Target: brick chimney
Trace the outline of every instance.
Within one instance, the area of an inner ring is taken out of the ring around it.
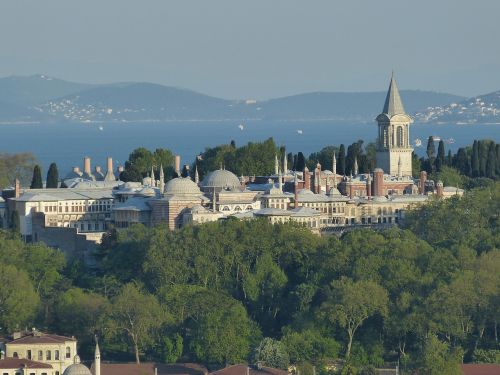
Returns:
[[[84,160],[84,171],[87,175],[91,175],[91,159],[89,157],[85,157]]]
[[[309,189],[309,191],[311,187],[310,185],[311,181],[310,180],[309,170],[308,170],[307,166],[305,166],[303,171],[304,187],[305,189]]]
[[[384,190],[384,173],[382,169],[380,168],[376,168],[373,173],[374,177],[373,186],[373,195],[376,197],[384,196],[383,192]]]
[[[444,194],[444,186],[442,181],[440,180],[439,180],[436,185],[436,193],[438,198],[441,199],[443,198]]]
[[[420,174],[419,189],[419,193],[422,195],[426,194],[425,193],[425,189],[427,178],[427,172],[425,171],[421,171]]]

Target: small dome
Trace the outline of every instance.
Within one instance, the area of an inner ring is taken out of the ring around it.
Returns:
[[[74,364],[71,365],[64,370],[63,375],[92,375],[91,371],[84,365],[80,363],[80,359],[78,355],[76,355],[74,359]]]
[[[139,195],[146,196],[156,196],[156,193],[154,189],[150,187],[146,187],[142,189],[138,192]]]
[[[189,178],[178,177],[168,181],[164,188],[165,194],[172,195],[182,195],[191,194],[200,195],[201,192],[198,186]]]
[[[222,188],[235,189],[240,186],[240,182],[237,176],[233,173],[227,170],[216,170],[207,175],[203,181],[202,184],[203,187],[211,187]]]

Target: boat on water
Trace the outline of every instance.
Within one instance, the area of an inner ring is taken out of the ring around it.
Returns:
[[[455,143],[455,139],[453,138],[448,138],[447,140],[446,138],[444,142],[448,144],[453,144]]]
[[[299,129],[297,129],[297,133],[301,135],[302,133],[303,135],[303,130]]]
[[[433,141],[437,142],[441,141],[441,137],[437,136],[432,136],[433,140]]]
[[[414,141],[415,147],[420,147],[422,146],[422,142],[421,139],[417,138]]]
[[[238,127],[242,132],[244,130],[244,126],[241,122],[238,126]]]

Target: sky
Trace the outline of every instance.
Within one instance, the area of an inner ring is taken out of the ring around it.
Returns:
[[[0,76],[42,74],[78,82],[103,83],[122,81],[145,81],[186,88],[223,98],[240,99],[263,99],[314,91],[385,91],[393,69],[400,88],[430,90],[472,96],[500,90],[500,0],[352,0],[348,1],[328,0],[85,0],[78,1],[58,0],[0,0]]]

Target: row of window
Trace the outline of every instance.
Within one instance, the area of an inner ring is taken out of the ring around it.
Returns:
[[[34,360],[43,361],[44,359],[44,353],[41,349],[37,351],[37,355],[36,359],[34,353],[32,353],[32,350],[27,350],[26,354],[26,358],[30,360]],[[54,350],[52,356],[52,351],[50,350],[46,350],[45,353],[45,361],[51,361],[53,357],[55,361],[60,360],[60,354],[59,350]],[[71,349],[70,347],[66,347],[65,356],[66,360],[71,358]],[[18,358],[19,356],[17,352],[13,352],[13,356],[14,358]]]

